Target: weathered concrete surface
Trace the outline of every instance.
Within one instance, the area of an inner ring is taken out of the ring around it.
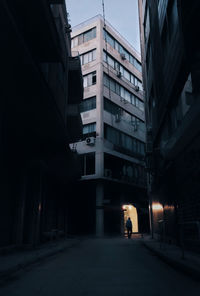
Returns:
[[[27,295],[31,296],[35,295],[42,296],[64,295],[77,296],[81,295],[96,296],[119,296],[127,296],[132,295],[147,296],[199,295],[200,287],[200,283],[176,271],[161,261],[148,250],[142,246],[141,240],[131,240],[120,238],[106,239],[87,239],[76,245],[72,248],[51,258],[47,261],[35,266],[30,270],[26,270],[13,281],[0,288],[0,295],[19,296]]]

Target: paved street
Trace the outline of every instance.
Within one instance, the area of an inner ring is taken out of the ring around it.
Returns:
[[[179,296],[187,295],[191,296],[200,294],[200,284],[188,277],[176,271],[161,261],[140,244],[140,240],[130,240],[119,238],[109,239],[90,239],[84,240],[79,244],[41,263],[28,268],[10,282],[0,288],[0,295],[3,296],[36,296],[63,296],[67,295],[72,296],[86,295],[90,296],[113,296],[145,295],[154,296],[174,295]]]

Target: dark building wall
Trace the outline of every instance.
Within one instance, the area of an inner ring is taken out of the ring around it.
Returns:
[[[141,38],[144,84],[146,95],[147,144],[147,151],[146,160],[149,173],[149,196],[153,211],[152,220],[153,224],[152,231],[163,236],[169,240],[178,241],[182,239],[198,245],[200,237],[198,233],[200,217],[199,212],[199,204],[200,200],[198,178],[198,159],[200,138],[199,133],[199,117],[200,105],[198,101],[199,94],[199,42],[197,37],[199,33],[199,1],[188,2],[183,0],[155,1],[139,1]]]
[[[66,233],[67,229],[65,218],[67,210],[66,200],[69,196],[70,185],[79,178],[80,174],[77,158],[69,149],[69,136],[71,132],[66,124],[68,115],[69,87],[79,89],[79,100],[82,100],[81,68],[76,67],[76,72],[79,78],[76,85],[68,85],[68,78],[71,74],[69,67],[69,61],[71,57],[70,44],[70,27],[67,20],[65,4],[49,5],[50,1],[43,1],[39,4],[34,1],[23,1],[17,2],[9,0],[1,3],[0,21],[1,29],[1,47],[0,52],[2,59],[1,71],[0,128],[0,156],[1,160],[0,177],[1,181],[0,190],[0,246],[28,244],[37,244],[45,238],[50,238],[52,229]],[[79,135],[81,127],[81,120],[80,125],[73,131]],[[76,113],[78,120],[81,114]]]

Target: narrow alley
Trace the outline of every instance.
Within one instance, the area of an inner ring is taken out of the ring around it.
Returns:
[[[161,261],[142,245],[140,239],[109,238],[103,239],[82,239],[81,243],[51,258],[47,261],[26,269],[12,280],[0,288],[0,295],[19,296],[27,295],[31,296],[36,295],[40,296],[67,295],[73,296],[86,295],[122,296],[137,295],[143,296],[188,295],[199,295],[200,287],[200,283],[176,271]]]

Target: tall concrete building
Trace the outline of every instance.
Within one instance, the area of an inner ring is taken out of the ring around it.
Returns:
[[[71,145],[80,155],[82,166],[82,176],[80,184],[81,195],[78,202],[80,210],[76,206],[77,221],[81,221],[78,227],[79,231],[94,233],[98,236],[113,232],[118,233],[123,232],[124,213],[122,209],[123,204],[129,205],[129,209],[135,210],[134,231],[138,231],[138,218],[140,231],[145,223],[145,218],[146,176],[144,165],[145,147],[145,121],[141,66],[140,56],[136,51],[108,22],[104,23],[103,17],[99,15],[73,28],[72,33],[72,52],[78,52],[81,58],[84,88],[84,99],[81,105],[81,112],[83,123],[83,139]]]
[[[149,173],[148,189],[150,201],[152,233],[155,237],[162,236],[165,240],[177,242],[188,247],[199,248],[200,240],[200,198],[199,194],[200,190],[199,180],[200,154],[200,105],[199,101],[200,93],[200,69],[199,56],[200,50],[199,39],[200,29],[199,25],[200,9],[200,2],[196,0],[192,1],[182,0],[159,0],[151,1],[139,0],[141,39],[143,70],[143,78],[146,97],[147,145],[147,165]]]

